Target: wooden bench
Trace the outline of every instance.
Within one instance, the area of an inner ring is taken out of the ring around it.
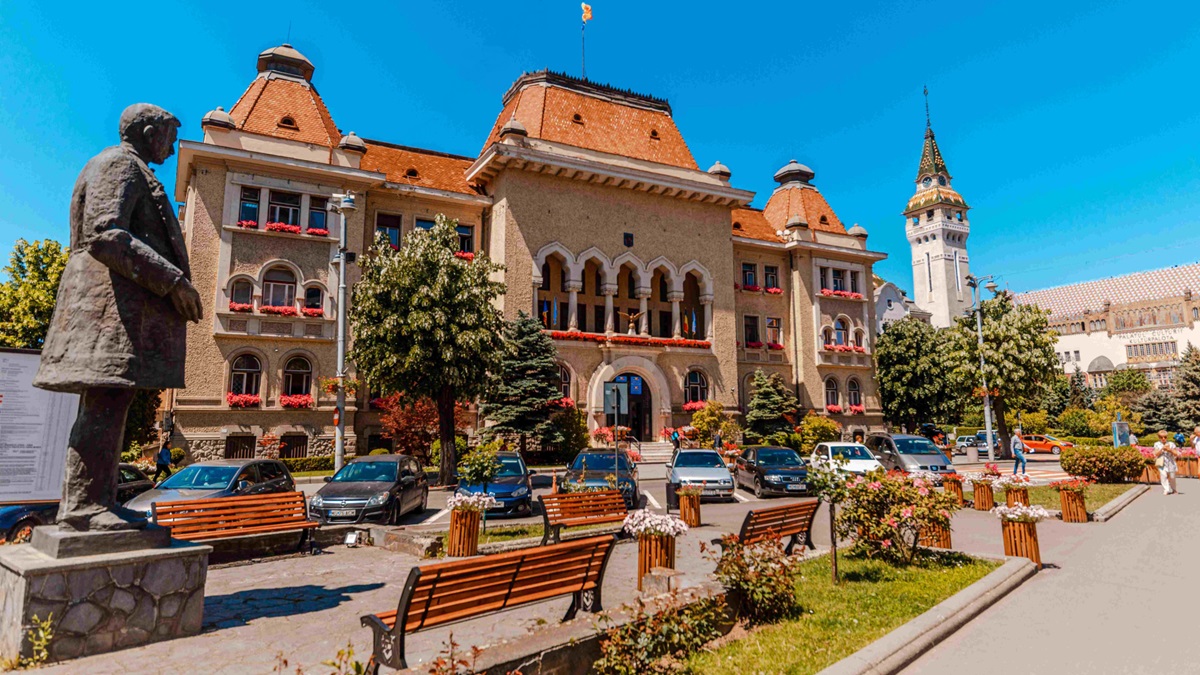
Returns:
[[[538,497],[544,521],[543,546],[551,542],[558,543],[561,539],[561,530],[565,527],[620,522],[624,520],[628,512],[624,498],[619,490],[605,490],[543,495]]]
[[[301,532],[300,549],[308,541],[310,530],[319,527],[319,523],[308,520],[307,506],[304,494],[299,491],[245,496],[152,503],[152,519],[156,524],[169,528],[172,537],[189,541],[203,541],[254,534],[296,531]]]
[[[605,535],[558,544],[412,568],[404,585],[396,611],[361,616],[362,625],[370,627],[373,633],[373,652],[367,671],[376,674],[381,664],[397,669],[407,668],[405,649],[406,634],[552,598],[571,595],[572,600],[563,621],[571,620],[580,609],[590,612],[601,612],[601,587],[605,570],[616,536]]]
[[[791,554],[795,546],[803,535],[805,545],[811,549],[815,549],[811,536],[812,524],[820,503],[813,500],[748,511],[738,534],[739,541],[745,544],[752,544],[768,539],[780,539],[786,536],[791,538],[785,549],[786,553]],[[719,544],[720,539],[713,542]]]

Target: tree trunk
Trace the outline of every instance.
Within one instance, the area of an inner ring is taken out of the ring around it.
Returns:
[[[455,398],[453,388],[445,385],[438,396],[437,402],[439,422],[439,437],[441,449],[440,458],[440,467],[438,481],[438,485],[451,485],[454,481],[454,475],[458,460],[455,442]]]
[[[831,502],[828,504],[830,516],[831,546],[831,555],[832,580],[835,586],[838,581],[837,541],[837,535],[835,525],[835,504]]]
[[[995,420],[1001,443],[1000,450],[997,454],[998,458],[1007,448],[1011,448],[1011,441],[1005,418],[1006,406],[1004,399],[999,397],[992,398],[992,405],[995,416]]]

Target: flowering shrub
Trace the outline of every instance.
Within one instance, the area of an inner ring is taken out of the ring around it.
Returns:
[[[755,349],[762,348],[764,345],[764,343],[760,341],[749,341],[745,343],[746,348]]]
[[[690,603],[685,603],[672,593],[655,611],[647,612],[645,600],[636,599],[636,609],[629,621],[623,625],[609,629],[600,647],[601,655],[588,671],[601,675],[665,675],[679,672],[675,665],[701,649],[704,645],[722,634],[721,627],[725,620],[725,604],[718,598],[706,598]],[[605,615],[601,615],[601,621],[612,621]]]
[[[679,518],[666,514],[660,514],[644,509],[629,512],[624,521],[623,529],[632,536],[651,535],[677,537],[687,532],[688,526]]]
[[[797,610],[795,590],[795,568],[802,558],[787,555],[782,541],[778,538],[769,538],[754,544],[744,545],[735,534],[726,534],[721,541],[722,548],[719,555],[709,557],[717,562],[713,573],[726,589],[727,602],[736,603],[737,614],[753,625],[768,623],[787,617]],[[701,549],[707,551],[707,547],[702,543]]]
[[[989,476],[996,477],[1001,475],[997,464],[993,463],[986,463],[984,467],[983,473]]]
[[[296,225],[292,225],[280,222],[269,222],[264,226],[267,231],[291,233],[292,234],[299,234],[301,230],[300,226]]]
[[[329,236],[329,230],[324,228],[319,228],[309,227],[305,233],[312,236]]]
[[[920,477],[915,478],[900,472],[885,472],[877,469],[866,476],[857,476],[848,482],[848,495],[842,506],[838,519],[838,531],[842,537],[856,536],[856,548],[869,557],[880,557],[890,562],[907,564],[911,562],[917,550],[921,532],[950,526],[951,513],[959,507],[954,496],[933,489],[933,482]]]
[[[756,284],[746,285],[742,287],[742,290],[749,292],[761,292],[762,287]]]
[[[1051,482],[1050,487],[1060,492],[1064,491],[1069,492],[1085,493],[1093,482],[1085,478],[1073,477],[1072,478]]]
[[[226,395],[227,404],[232,408],[242,408],[255,407],[261,405],[261,397],[256,394],[236,394],[231,392]]]
[[[323,317],[324,313],[323,308],[312,308],[306,307],[302,309],[303,315],[307,317],[314,318]]]
[[[471,252],[458,251],[454,253],[454,257],[470,262],[474,260],[475,254]]]
[[[549,407],[563,408],[564,409],[577,407],[573,397],[565,396],[560,398],[552,400],[547,403]]]
[[[257,229],[258,225],[258,222],[254,220],[237,220],[237,226],[242,228],[249,229]]]
[[[447,507],[452,511],[481,511],[498,506],[498,502],[490,495],[479,493],[465,494],[457,494],[457,493],[447,498]]]
[[[705,409],[708,401],[692,401],[684,404],[682,408],[683,412],[694,412]]]
[[[860,404],[861,405],[853,405],[853,404],[848,407],[849,414],[856,415],[861,415],[865,414],[865,406]]]
[[[334,377],[321,377],[318,381],[320,389],[331,395],[336,395],[339,384],[338,378]],[[357,392],[359,384],[357,380],[352,378],[346,378],[344,382],[344,386],[347,396],[354,396]],[[382,398],[372,399],[372,405],[375,406],[375,401],[384,402]]]
[[[253,307],[252,303],[239,303],[231,301],[228,306],[230,311],[235,312],[248,312],[252,311]]]
[[[827,297],[835,297],[849,299],[861,300],[864,296],[860,293],[841,290],[835,290],[824,288],[821,291],[821,295]]]
[[[1011,507],[999,505],[992,509],[993,513],[1002,520],[1012,522],[1018,522],[1035,523],[1050,518],[1051,514],[1042,506],[1032,506],[1016,505]]]
[[[643,461],[642,455],[638,451],[631,449],[626,450],[626,454],[632,462],[637,463]]]
[[[592,440],[598,443],[607,444],[613,441],[613,427],[603,426],[605,427],[599,427],[592,432],[591,436]]]
[[[769,350],[784,350],[784,345],[780,343],[773,342],[769,342],[765,344]]]
[[[676,494],[680,496],[701,496],[703,492],[703,486],[699,485],[689,485],[681,485],[676,491]]]
[[[1156,459],[1154,448],[1142,446],[1135,446],[1137,450],[1143,459],[1143,464],[1147,466],[1151,466],[1155,465]]]
[[[711,343],[706,340],[697,340],[678,338],[657,338],[615,334],[610,336],[603,334],[565,331],[550,330],[546,331],[553,340],[564,340],[642,346],[696,348],[707,349],[711,348]]]
[[[298,395],[282,395],[279,400],[283,408],[297,409],[310,408],[313,406],[313,397],[309,394],[302,394]]]
[[[990,486],[996,477],[985,472],[967,472],[964,477],[973,484],[971,485],[986,485]]]
[[[843,410],[842,406],[835,404],[830,404],[825,406],[826,411],[831,414],[842,414]]]
[[[766,293],[774,295],[779,295],[783,293],[782,288],[776,287],[767,287],[765,290]]]
[[[1082,477],[1100,483],[1118,483],[1137,476],[1146,464],[1143,455],[1135,448],[1126,445],[1118,448],[1080,446],[1062,448],[1060,462],[1063,470],[1072,475]]]
[[[995,479],[992,484],[994,489],[999,489],[1003,491],[1014,489],[1027,489],[1033,486],[1032,479],[1025,473],[1005,475]]]
[[[259,312],[266,314],[270,314],[284,316],[296,316],[297,314],[296,308],[292,306],[280,306],[260,305]]]

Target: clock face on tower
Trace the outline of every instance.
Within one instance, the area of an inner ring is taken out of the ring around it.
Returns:
[[[940,176],[939,175],[938,180],[939,185],[944,186],[947,184],[947,180],[944,176]]]
[[[932,183],[932,179],[931,178],[927,176],[922,181],[922,186],[926,188],[930,187]]]

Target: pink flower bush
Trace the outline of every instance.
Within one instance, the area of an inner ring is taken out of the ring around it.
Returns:
[[[299,234],[301,230],[300,226],[296,225],[291,225],[280,222],[267,222],[265,228],[267,231],[291,233],[292,234]]]
[[[242,228],[249,229],[257,229],[258,225],[258,222],[254,220],[237,220],[237,226]]]
[[[768,294],[777,295],[781,295],[784,291],[778,287],[767,287],[764,291]]]
[[[226,395],[227,404],[232,408],[241,408],[256,407],[261,404],[261,397],[256,394],[236,394],[231,392]]]
[[[253,305],[249,303],[239,303],[231,301],[228,306],[230,311],[235,312],[249,312],[253,310]]]
[[[302,309],[304,316],[312,318],[322,317],[324,314],[323,308],[309,308],[307,307]]]
[[[704,409],[707,405],[707,401],[692,401],[684,404],[682,408],[684,412],[695,412]]]
[[[837,521],[837,531],[840,537],[855,537],[855,549],[869,557],[878,557],[895,564],[909,564],[914,559],[922,532],[935,528],[949,527],[951,513],[959,507],[954,497],[947,493],[926,489],[926,481],[898,471],[885,472],[881,469],[869,473],[864,481],[856,479],[847,482],[848,496],[840,505]]]
[[[270,314],[284,316],[297,316],[297,311],[295,307],[291,306],[272,306],[267,305],[259,307],[259,312],[266,314]]]
[[[324,228],[317,228],[309,227],[305,233],[312,236],[329,236],[329,231]]]
[[[299,395],[282,395],[279,400],[283,408],[296,409],[311,408],[313,404],[313,397],[309,394],[303,394]]]
[[[552,400],[547,403],[551,407],[556,407],[566,409],[575,407],[575,400],[571,397],[561,397],[561,398]]]

